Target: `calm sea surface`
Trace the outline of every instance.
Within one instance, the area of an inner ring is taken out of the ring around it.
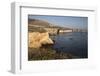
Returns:
[[[55,43],[53,47],[57,52],[62,52],[69,53],[73,55],[78,56],[80,58],[87,58],[88,56],[88,42],[87,33],[86,32],[82,33],[78,32],[73,32],[75,33],[69,33],[61,34],[54,36],[50,37],[55,41]]]

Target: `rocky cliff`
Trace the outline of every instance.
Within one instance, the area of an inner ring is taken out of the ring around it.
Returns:
[[[49,36],[48,32],[41,32],[43,33],[39,32],[29,32],[29,40],[28,38],[29,42],[28,40],[29,44],[29,47],[32,48],[39,48],[44,44],[53,44],[53,42],[49,37]]]

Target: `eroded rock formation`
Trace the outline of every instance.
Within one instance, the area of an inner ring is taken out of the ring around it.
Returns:
[[[34,48],[39,48],[43,45],[41,44],[53,44],[53,42],[50,38],[48,32],[42,32],[44,33],[36,32],[29,32],[29,40],[28,38],[29,42],[28,40],[29,44],[29,47]]]

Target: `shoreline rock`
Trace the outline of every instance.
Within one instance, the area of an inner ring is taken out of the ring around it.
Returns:
[[[42,32],[44,33],[36,32],[29,32],[29,40],[28,38],[29,42],[28,40],[29,44],[29,47],[32,48],[40,48],[44,43],[44,45],[47,44],[54,44],[54,43],[49,36],[48,32]]]

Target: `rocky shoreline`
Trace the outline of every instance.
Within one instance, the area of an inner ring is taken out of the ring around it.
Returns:
[[[53,38],[52,40],[50,36],[55,35],[57,34],[54,34],[55,30],[55,29],[59,28],[57,26],[56,28],[52,26],[53,29],[51,29],[51,26],[47,23],[44,24],[44,22],[42,26],[41,23],[42,25],[41,21],[34,20],[33,22],[33,20],[29,22],[28,29],[28,59],[29,61],[34,60],[47,60],[62,59],[70,59],[75,58],[77,57],[73,55],[68,53],[61,52],[57,52],[57,50],[53,49],[52,46],[53,46],[55,42]],[[51,33],[52,32],[54,33]]]
[[[52,45],[44,45],[40,48],[28,48],[29,52],[28,50],[28,59],[29,61],[36,60],[50,60],[63,59],[72,59],[77,57],[69,53],[59,52],[55,51],[57,50],[52,49]]]

